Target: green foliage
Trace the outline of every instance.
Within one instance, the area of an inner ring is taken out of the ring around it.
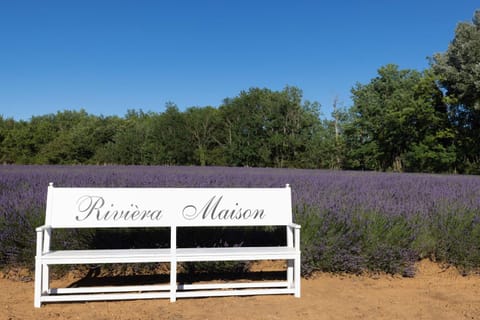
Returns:
[[[202,108],[196,107],[190,107],[185,112],[185,122],[186,130],[189,135],[189,139],[195,147],[194,156],[197,165],[206,166],[204,165],[215,163],[214,155],[219,143],[218,138],[222,135],[219,131],[221,127],[221,123],[218,114],[218,110],[212,107],[206,107]]]
[[[354,225],[358,225],[358,229],[361,235],[362,249],[367,269],[374,271],[381,271],[393,274],[413,275],[413,262],[417,259],[416,255],[412,249],[412,242],[414,238],[413,228],[404,217],[398,216],[388,216],[378,213],[365,213],[358,216],[354,216]]]
[[[281,91],[253,88],[225,101],[219,108],[209,107],[191,107],[182,112],[172,103],[168,103],[163,113],[144,112],[140,110],[129,110],[124,118],[112,117],[96,117],[83,111],[65,111],[47,115],[34,117],[29,121],[0,120],[0,142],[1,160],[6,163],[67,164],[90,164],[195,165],[267,166],[272,167],[306,167],[313,168],[325,162],[320,159],[327,157],[321,145],[315,143],[324,139],[322,125],[319,118],[319,104],[302,100],[302,91],[294,87],[287,87]]]
[[[433,70],[441,76],[440,81],[442,85],[447,91],[447,96],[453,104],[460,104],[471,108],[480,109],[480,85],[479,81],[480,75],[480,67],[478,63],[480,60],[480,21],[480,11],[476,11],[474,16],[473,23],[459,23],[455,31],[455,36],[445,53],[433,55]]]
[[[477,140],[480,135],[480,17],[480,11],[476,10],[472,23],[459,23],[455,31],[455,36],[445,53],[434,55],[432,61],[432,69],[438,77],[440,85],[446,92],[445,101],[449,106],[450,120],[457,132],[456,139],[457,156],[456,167],[460,172],[479,173],[480,153],[480,145]]]
[[[231,99],[226,99],[224,103],[220,108],[222,119],[225,124],[225,133],[222,142],[229,159],[228,164],[233,165],[284,167],[302,166],[308,149],[314,136],[320,125],[319,114],[319,104],[306,101],[302,104],[302,92],[296,87],[286,87],[282,92],[273,92],[267,89],[252,88],[247,92],[241,92],[238,97]]]
[[[6,215],[2,214],[0,216],[0,233],[2,233],[2,246],[0,249],[0,266],[8,265],[23,266],[30,267],[34,265],[35,252],[36,248],[35,238],[24,230],[33,230],[44,223],[44,215],[40,214],[38,208],[31,207],[25,212],[16,212],[12,213],[13,219]]]
[[[352,114],[350,122],[346,125],[348,155],[352,159],[349,163],[353,168],[390,170],[399,171],[448,171],[455,159],[455,150],[452,146],[453,135],[448,120],[447,110],[442,101],[442,95],[436,85],[434,76],[429,72],[420,73],[413,70],[400,70],[394,65],[388,65],[379,69],[379,76],[366,85],[359,84],[352,90],[354,105],[351,110]]]
[[[364,271],[385,272],[393,274],[402,274],[406,276],[413,276],[414,272],[413,267],[418,255],[413,246],[415,237],[415,226],[409,223],[407,218],[399,216],[395,217],[373,212],[352,212],[340,215],[329,212],[318,212],[318,208],[301,208],[301,218],[298,222],[302,224],[302,271],[306,276],[317,270],[332,272],[341,272],[360,273]]]
[[[435,240],[436,245],[434,249],[433,255],[440,261],[457,266],[463,272],[467,273],[480,265],[480,218],[477,212],[457,212],[447,211],[439,213],[438,217],[433,220],[432,231],[432,236]]]

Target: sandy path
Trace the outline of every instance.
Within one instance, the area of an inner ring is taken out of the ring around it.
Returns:
[[[314,279],[302,280],[302,298],[297,299],[292,296],[268,296],[189,299],[181,299],[172,304],[167,300],[152,300],[76,303],[57,303],[44,305],[41,309],[33,309],[33,282],[25,282],[0,279],[0,319],[10,320],[51,319],[175,319],[300,319],[304,320],[315,319],[480,319],[480,276],[461,277],[455,270],[442,270],[436,265],[427,261],[419,263],[417,275],[414,279],[385,276],[373,277],[347,276],[338,276],[327,274],[319,274]]]

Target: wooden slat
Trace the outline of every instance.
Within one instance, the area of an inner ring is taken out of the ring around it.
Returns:
[[[235,283],[224,283],[202,284],[182,284],[178,285],[178,291],[185,290],[203,290],[226,289],[234,289],[257,288],[283,288],[281,287],[287,288],[289,283],[285,281],[277,282],[257,282]]]
[[[118,293],[96,294],[86,294],[64,295],[59,295],[41,296],[40,299],[41,302],[54,302],[77,301],[97,301],[120,300],[128,300],[147,299],[166,298],[170,298],[170,292],[151,292],[147,293]]]
[[[70,250],[54,251],[44,254],[41,258],[42,262],[48,264],[83,264],[106,263],[136,263],[159,262],[168,262],[171,258],[171,249],[116,249],[114,250]]]
[[[290,294],[294,293],[294,289],[252,289],[250,290],[219,290],[213,291],[209,290],[205,291],[189,291],[177,292],[176,295],[178,298],[191,297],[209,297],[232,296],[236,296],[259,295],[265,295],[286,294]]]
[[[68,288],[52,288],[49,290],[49,294],[56,295],[68,294],[70,295],[74,294],[103,293],[125,293],[129,292],[136,293],[155,291],[166,291],[170,290],[170,284],[164,285],[149,285],[127,286],[107,286]],[[256,282],[234,283],[222,283],[200,284],[177,284],[177,290],[181,291],[184,290],[204,290],[227,289],[265,288],[288,288],[288,282],[284,281],[278,281],[276,282]]]
[[[103,286],[89,287],[67,288],[52,288],[49,290],[49,294],[75,294],[98,293],[110,293],[133,292],[139,292],[162,291],[166,291],[170,290],[170,284],[164,285],[149,285],[127,286],[109,286],[101,287]]]
[[[222,247],[220,248],[178,248],[176,256],[178,261],[204,261],[253,260],[271,260],[290,259],[294,259],[301,253],[293,248],[285,247],[230,247],[226,248]]]

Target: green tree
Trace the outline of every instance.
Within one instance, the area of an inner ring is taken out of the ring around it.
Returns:
[[[145,124],[149,116],[141,110],[128,110],[125,118],[120,120],[112,118],[108,119],[105,124],[107,124],[103,137],[99,146],[95,148],[95,153],[93,157],[92,162],[100,163],[119,164],[131,165],[136,164],[146,164],[145,138],[146,134]]]
[[[19,138],[24,136],[29,139],[28,132],[27,123],[23,121],[24,122],[17,122],[12,119],[5,119],[1,116],[0,139],[0,161],[3,163],[20,163],[19,157],[23,150],[22,151],[23,140]]]
[[[447,106],[443,101],[443,96],[437,85],[435,76],[431,70],[426,70],[414,89],[415,111],[409,118],[412,130],[415,129],[413,142],[409,147],[407,152],[403,158],[407,171],[438,172],[451,172],[455,170],[456,154],[456,148],[454,143],[455,137],[455,131],[449,122]]]
[[[186,128],[185,114],[179,111],[178,107],[172,103],[167,103],[165,112],[162,113],[161,120],[157,125],[156,131],[157,133],[158,141],[163,147],[165,154],[162,156],[164,164],[173,165],[186,165],[193,164],[194,153],[195,147],[190,143],[189,134]]]
[[[87,163],[101,164],[105,164],[116,163],[113,161],[112,154],[109,152],[114,143],[115,134],[120,130],[125,120],[117,116],[101,116],[92,123],[93,129],[89,132],[93,137],[94,145],[94,153]]]
[[[432,68],[438,77],[440,84],[446,93],[445,101],[449,106],[450,121],[454,125],[456,132],[456,139],[455,144],[458,152],[457,165],[460,171],[480,173],[480,145],[477,140],[480,135],[480,10],[476,10],[472,23],[463,22],[459,23],[455,31],[455,35],[446,52],[434,55],[432,61]]]
[[[238,166],[272,166],[277,167],[308,166],[304,160],[307,155],[308,146],[312,141],[320,124],[319,117],[319,103],[302,102],[302,91],[295,87],[287,87],[281,91],[273,91],[268,89],[252,88],[248,91],[243,91],[236,97],[225,100],[219,111],[224,127],[221,143],[227,155],[228,164]]]
[[[56,114],[40,117],[31,122],[32,129],[36,138],[46,140],[38,144],[38,151],[36,158],[38,163],[61,164],[72,164],[87,163],[91,160],[100,144],[103,143],[99,128],[102,125],[101,118],[90,115],[83,109],[79,111],[63,111]]]
[[[266,122],[270,108],[272,91],[268,89],[251,88],[249,91],[242,91],[237,97],[225,99],[223,104],[220,108],[221,117],[226,127],[226,136],[223,144],[228,160],[228,165],[241,166],[269,166],[270,149],[266,142],[267,132]]]
[[[137,111],[133,110],[128,110],[123,126],[119,129],[114,137],[114,146],[113,151],[117,158],[117,163],[123,164],[134,165],[145,164],[146,158],[146,150],[145,146],[146,136],[146,122],[149,116],[141,110]]]
[[[320,105],[316,102],[312,103],[308,101],[303,102],[302,99],[303,94],[301,90],[295,87],[287,87],[285,89],[274,94],[272,108],[269,115],[268,138],[268,143],[271,149],[271,159],[275,167],[309,167],[307,160],[307,154],[308,146],[317,132],[320,125],[319,114]]]
[[[423,73],[413,70],[399,70],[396,65],[387,65],[378,70],[379,76],[373,79],[368,85],[357,84],[352,91],[354,104],[351,110],[352,114],[350,123],[346,126],[345,131],[349,137],[346,142],[351,165],[355,168],[403,171],[446,171],[455,159],[451,139],[451,131],[448,127],[446,108],[442,101],[442,95],[436,85],[434,76],[427,72]],[[422,156],[427,150],[431,156],[421,161]]]
[[[34,163],[36,155],[38,151],[38,146],[35,140],[35,136],[31,129],[30,123],[21,119],[20,121],[15,121],[9,125],[5,133],[4,139],[2,143],[2,160],[7,163],[26,164]]]
[[[309,149],[307,153],[312,159],[315,159],[313,167],[315,168],[334,169],[340,169],[346,166],[346,152],[345,148],[346,144],[346,140],[345,129],[349,119],[349,112],[344,108],[340,108],[339,105],[338,98],[335,98],[333,104],[333,110],[331,115],[331,119],[325,119],[321,121],[321,125],[317,130],[312,142],[309,145]]]
[[[217,145],[219,140],[216,135],[219,124],[219,119],[218,110],[210,106],[205,107],[192,107],[187,109],[184,114],[185,118],[185,130],[190,134],[190,140],[195,147],[196,164],[203,166],[210,164],[215,160],[211,158],[213,151]]]

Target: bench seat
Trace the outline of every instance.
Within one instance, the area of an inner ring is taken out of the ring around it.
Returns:
[[[44,254],[42,257],[44,263],[53,265],[56,264],[89,264],[128,263],[169,262],[171,258],[171,249],[133,249],[91,250],[66,250],[52,251]]]
[[[44,254],[42,258],[43,262],[50,265],[61,264],[74,264],[129,263],[170,262],[172,255],[172,249],[114,249],[112,250],[66,250],[52,251]],[[216,247],[214,248],[180,248],[176,249],[176,258],[178,262],[220,261],[266,260],[294,259],[297,253],[294,248],[284,247]]]
[[[176,249],[176,253],[177,261],[181,262],[192,261],[190,262],[209,261],[231,261],[264,260],[271,260],[294,259],[298,253],[295,248],[283,247],[217,247],[213,248],[180,248]]]

